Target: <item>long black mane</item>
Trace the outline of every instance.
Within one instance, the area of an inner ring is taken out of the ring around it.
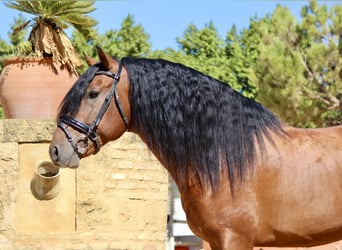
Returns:
[[[280,135],[284,133],[277,117],[260,104],[239,94],[226,84],[185,66],[163,60],[123,58],[123,64],[128,73],[130,81],[131,123],[133,130],[144,137],[149,147],[159,152],[167,168],[177,168],[176,173],[178,179],[188,178],[189,174],[197,175],[201,181],[205,181],[215,187],[222,171],[221,166],[228,166],[228,170],[231,188],[236,181],[243,181],[248,168],[253,168],[256,160],[256,140],[262,153],[265,153],[264,135],[270,140],[269,132],[272,131]]]

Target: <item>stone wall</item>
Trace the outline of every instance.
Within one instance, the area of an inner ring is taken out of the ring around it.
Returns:
[[[48,148],[50,139],[55,127],[54,122],[49,120],[1,120],[0,125],[0,249],[165,249],[167,210],[167,194],[168,190],[167,173],[136,135],[128,133],[118,140],[103,147],[97,155],[83,159],[77,170],[67,169],[61,169],[60,182],[60,192],[55,199],[44,201],[38,200],[32,195],[31,183],[35,170],[40,161],[48,160]]]

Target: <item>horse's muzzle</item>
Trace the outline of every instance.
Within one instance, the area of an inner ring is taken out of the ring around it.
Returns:
[[[65,138],[63,132],[59,132],[61,133],[55,133],[52,139],[49,149],[50,158],[55,165],[61,167],[67,167],[74,168],[78,167],[80,161],[80,157],[78,153],[74,149],[71,145]]]

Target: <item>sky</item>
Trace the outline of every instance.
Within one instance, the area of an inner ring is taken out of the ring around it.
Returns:
[[[275,8],[278,4],[289,7],[293,15],[299,20],[301,7],[308,4],[308,1],[290,0],[285,1],[265,0],[160,0],[117,0],[115,1],[95,1],[96,10],[90,15],[96,19],[99,23],[96,28],[101,35],[106,31],[112,29],[118,30],[121,26],[122,21],[129,14],[133,15],[136,24],[141,24],[144,28],[145,32],[149,34],[152,46],[152,50],[160,49],[164,49],[168,47],[177,48],[176,37],[182,37],[185,30],[191,22],[199,29],[202,28],[211,21],[217,29],[223,39],[234,23],[239,30],[249,27],[250,18],[256,15],[259,19],[263,17],[268,13],[272,13]],[[19,11],[13,10],[6,7],[3,0],[0,4],[0,38],[4,39],[8,41],[7,34],[10,30],[10,26],[13,22],[13,18],[19,15]],[[319,1],[319,4],[326,4],[330,6],[341,3],[341,0]],[[23,15],[27,18],[32,18],[32,15]]]

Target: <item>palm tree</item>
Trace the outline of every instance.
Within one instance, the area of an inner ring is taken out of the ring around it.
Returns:
[[[7,7],[31,14],[35,16],[33,19],[26,22],[15,29],[14,33],[21,31],[31,23],[32,27],[28,40],[31,41],[32,49],[38,57],[52,57],[54,61],[65,66],[72,72],[76,72],[76,68],[83,65],[70,41],[66,34],[63,30],[71,26],[72,26],[82,34],[85,38],[90,39],[94,38],[96,36],[96,32],[93,28],[98,22],[87,14],[97,9],[93,5],[95,1],[12,1],[5,4]]]

